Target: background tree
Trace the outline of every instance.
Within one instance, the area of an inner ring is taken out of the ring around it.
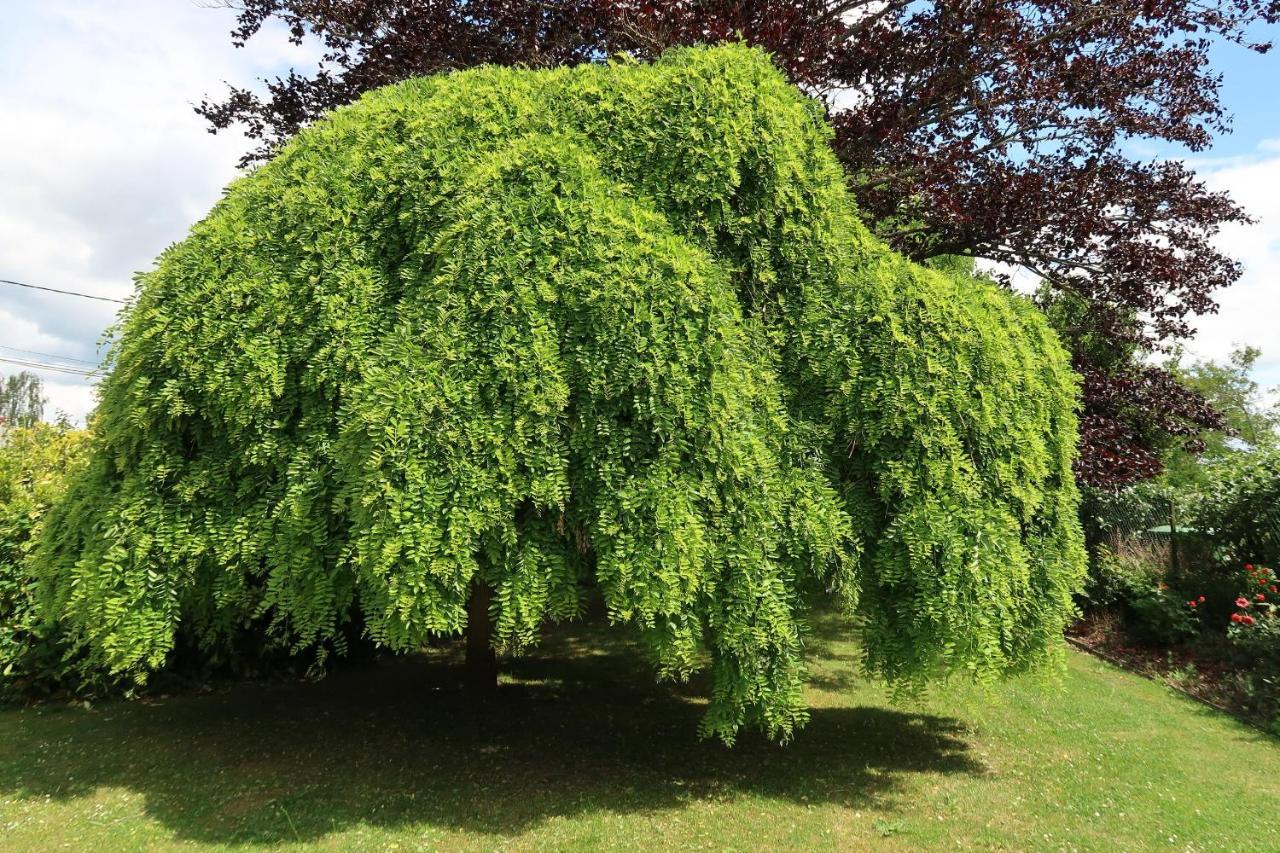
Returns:
[[[1168,369],[1177,375],[1180,381],[1205,397],[1215,409],[1222,413],[1227,433],[1210,437],[1216,455],[1222,454],[1227,436],[1234,436],[1257,448],[1264,448],[1276,444],[1280,427],[1280,408],[1268,392],[1274,393],[1277,389],[1263,389],[1252,375],[1263,353],[1259,347],[1245,346],[1233,350],[1225,363],[1209,360],[1199,360],[1183,365],[1180,351],[1167,364]]]
[[[1171,487],[1186,493],[1186,499],[1193,503],[1215,488],[1213,481],[1222,478],[1209,469],[1237,454],[1266,450],[1276,446],[1280,437],[1280,405],[1266,393],[1276,389],[1262,389],[1252,375],[1262,354],[1259,348],[1245,346],[1232,351],[1226,363],[1203,359],[1184,364],[1182,352],[1176,350],[1164,365],[1180,382],[1203,396],[1215,410],[1222,414],[1223,426],[1203,433],[1203,454],[1190,454],[1179,447],[1171,447],[1167,455],[1164,480]]]
[[[1198,595],[1208,594],[1217,617],[1225,620],[1232,610],[1218,606],[1236,599],[1236,577],[1243,562],[1268,560],[1280,533],[1280,516],[1265,503],[1275,486],[1277,431],[1280,413],[1251,375],[1262,352],[1246,346],[1233,352],[1226,362],[1203,360],[1186,364],[1179,350],[1167,361],[1158,376],[1172,376],[1201,395],[1220,415],[1220,422],[1189,439],[1190,426],[1170,429],[1167,440],[1150,442],[1163,453],[1160,475],[1123,489],[1082,489],[1082,516],[1093,559],[1087,596],[1093,605],[1110,603],[1136,590],[1151,603],[1162,595],[1150,578],[1125,594],[1124,565],[1167,573],[1166,580]],[[1047,303],[1049,319],[1056,325],[1069,325],[1070,311],[1066,299]],[[1149,427],[1142,411],[1121,412],[1117,428],[1136,430]]]
[[[41,381],[37,375],[27,371],[22,371],[4,378],[0,383],[0,427],[9,428],[20,428],[32,426],[43,418],[45,400]]]
[[[1099,489],[1109,492],[1161,474],[1170,459],[1189,460],[1204,450],[1206,437],[1229,429],[1222,415],[1202,393],[1179,382],[1179,375],[1168,365],[1161,367],[1150,362],[1145,347],[1128,336],[1109,334],[1089,321],[1095,308],[1081,295],[1042,284],[1035,299],[1072,353],[1073,367],[1082,377],[1083,396],[1087,402],[1081,420],[1082,443],[1093,451],[1076,462],[1077,474],[1087,487],[1086,496]]]
[[[319,71],[266,81],[264,93],[234,86],[226,99],[199,107],[215,130],[238,124],[262,145],[245,158],[258,160],[321,113],[369,89],[417,75],[487,63],[541,66],[595,60],[620,52],[650,58],[669,45],[744,39],[769,49],[792,80],[833,99],[834,143],[864,216],[883,240],[915,259],[964,254],[1029,268],[1044,277],[1057,292],[1080,295],[1088,307],[1072,340],[1095,337],[1145,351],[1189,334],[1188,317],[1215,310],[1213,292],[1238,278],[1239,266],[1210,242],[1221,224],[1248,219],[1226,195],[1210,192],[1184,164],[1174,161],[1139,162],[1124,151],[1127,140],[1151,139],[1201,151],[1230,126],[1218,98],[1220,79],[1207,60],[1215,40],[1266,51],[1247,36],[1252,24],[1277,20],[1280,0],[1030,0],[819,0],[650,3],[633,0],[446,0],[242,0],[234,41],[241,45],[272,18],[284,21],[297,41],[314,34],[326,48]],[[1083,448],[1078,473],[1083,482],[1109,488],[1151,476],[1160,469],[1160,446],[1172,435],[1219,424],[1201,399],[1158,368],[1127,366],[1115,373],[1076,350],[1076,365],[1085,377]],[[1123,412],[1149,412],[1152,429],[1128,429]]]
[[[294,648],[343,649],[343,625],[358,620],[380,645],[412,651],[433,637],[492,624],[492,642],[513,649],[535,641],[545,621],[575,617],[593,588],[613,621],[637,626],[661,676],[681,678],[706,667],[712,687],[702,731],[729,741],[749,723],[784,738],[803,720],[802,624],[811,596],[829,596],[861,624],[866,668],[908,690],[949,671],[985,680],[1057,660],[1083,565],[1074,477],[1076,380],[1057,337],[1031,302],[957,270],[926,269],[890,251],[859,222],[820,112],[756,50],[673,50],[653,64],[624,63],[542,72],[490,68],[380,88],[297,135],[275,159],[233,185],[218,206],[146,274],[124,321],[93,425],[92,456],[48,518],[34,560],[54,612],[95,660],[114,672],[144,672],[169,658],[179,625],[210,643],[247,625]]]

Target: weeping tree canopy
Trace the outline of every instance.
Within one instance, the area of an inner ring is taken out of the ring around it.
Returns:
[[[342,649],[343,628],[355,621],[374,641],[399,651],[466,629],[468,598],[479,581],[491,589],[496,643],[513,651],[535,641],[544,623],[578,615],[588,588],[597,588],[612,620],[639,626],[660,676],[681,678],[709,666],[713,691],[702,732],[730,741],[748,723],[784,739],[804,720],[802,642],[805,603],[825,592],[863,629],[867,670],[909,690],[953,671],[986,680],[1054,661],[1084,566],[1073,477],[1076,384],[1065,353],[1032,304],[957,269],[922,268],[887,250],[859,223],[819,109],[753,49],[730,47],[671,50],[653,65],[613,64],[535,72],[492,68],[420,79],[374,91],[299,134],[275,159],[233,184],[216,208],[142,277],[103,384],[91,462],[50,516],[34,558],[50,606],[105,667],[141,674],[167,659],[178,624],[210,643],[249,625],[297,648]]]

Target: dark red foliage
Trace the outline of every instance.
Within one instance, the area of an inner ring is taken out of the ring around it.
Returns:
[[[868,0],[771,2],[592,0],[242,0],[234,40],[241,45],[272,18],[286,22],[299,42],[311,33],[327,47],[320,71],[267,81],[264,94],[233,87],[226,100],[198,107],[217,130],[239,123],[263,145],[245,158],[257,159],[319,114],[371,88],[412,76],[488,63],[539,66],[597,60],[619,52],[648,58],[670,45],[741,39],[766,47],[795,81],[829,98],[838,151],[867,220],[892,245],[917,259],[956,253],[1024,266],[1093,305],[1095,332],[1147,349],[1188,334],[1188,317],[1216,310],[1213,292],[1238,278],[1239,266],[1209,242],[1223,223],[1248,221],[1243,211],[1225,195],[1210,192],[1184,165],[1134,161],[1121,147],[1129,138],[1160,140],[1200,151],[1230,124],[1219,103],[1219,77],[1208,64],[1208,49],[1216,39],[1263,51],[1244,35],[1252,24],[1280,19],[1280,0]],[[1127,365],[1100,372],[1085,360],[1084,445],[1079,474],[1092,485],[1116,485],[1158,473],[1161,436],[1189,436],[1218,422],[1206,406],[1161,371]],[[1130,422],[1138,413],[1150,421],[1141,427]]]
[[[1199,395],[1180,385],[1169,372],[1158,367],[1127,364],[1103,372],[1077,354],[1074,366],[1083,378],[1083,395],[1087,403],[1081,419],[1081,445],[1090,450],[1077,461],[1077,476],[1091,485],[1119,487],[1159,474],[1161,470],[1160,452],[1170,439],[1181,440],[1184,448],[1192,452],[1203,450],[1203,444],[1196,436],[1204,429],[1222,430],[1226,428],[1222,416]]]

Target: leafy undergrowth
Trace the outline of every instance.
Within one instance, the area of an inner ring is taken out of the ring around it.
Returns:
[[[1082,653],[1070,654],[1068,675],[1059,687],[1024,679],[987,692],[961,687],[918,706],[894,707],[879,686],[854,677],[857,646],[837,638],[835,622],[820,621],[811,644],[810,722],[788,748],[745,737],[732,751],[692,735],[701,709],[696,690],[655,686],[635,644],[619,632],[580,625],[556,633],[533,655],[508,663],[497,697],[477,703],[456,690],[457,660],[447,652],[344,670],[317,684],[245,684],[216,694],[86,708],[58,706],[0,713],[0,828],[6,849],[284,846],[332,849],[494,849],[708,846],[719,849],[916,848],[935,845],[980,849],[1279,849],[1280,826],[1268,819],[1280,801],[1280,744],[1235,720]]]

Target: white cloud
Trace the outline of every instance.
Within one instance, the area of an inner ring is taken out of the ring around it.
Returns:
[[[1229,255],[1241,261],[1245,272],[1238,284],[1217,294],[1220,312],[1197,319],[1198,334],[1188,347],[1189,353],[1200,358],[1225,359],[1235,347],[1246,344],[1260,347],[1263,353],[1255,376],[1262,385],[1280,386],[1280,157],[1270,153],[1274,148],[1260,146],[1265,156],[1254,157],[1251,161],[1200,172],[1211,189],[1227,191],[1257,220],[1255,224],[1225,226],[1216,243]]]
[[[1217,313],[1193,319],[1197,336],[1184,344],[1190,359],[1225,361],[1233,350],[1248,344],[1260,348],[1263,354],[1255,368],[1255,379],[1264,387],[1271,386],[1280,397],[1280,155],[1280,139],[1259,142],[1257,153],[1190,161],[1211,190],[1228,192],[1256,221],[1250,225],[1227,225],[1215,239],[1216,246],[1242,263],[1243,275],[1235,285],[1214,295],[1220,307]],[[993,271],[1012,274],[1014,288],[1027,294],[1035,291],[1039,278],[1025,269],[996,264],[986,264]]]
[[[228,35],[235,13],[188,0],[133,0],[109,4],[94,0],[8,0],[0,36],[0,114],[6,119],[0,164],[0,277],[120,299],[131,292],[133,273],[149,268],[156,255],[206,213],[235,174],[235,162],[248,145],[237,133],[212,134],[191,107],[207,95],[220,96],[227,80],[240,83],[280,73],[291,61],[304,67],[314,60],[314,51],[291,47],[280,30],[269,31],[242,50],[233,49]],[[15,348],[92,360],[102,333],[112,321],[118,305],[15,288],[0,285],[0,347]],[[81,420],[93,405],[89,382],[50,372],[44,375],[51,406]],[[0,362],[0,371],[20,369]]]

